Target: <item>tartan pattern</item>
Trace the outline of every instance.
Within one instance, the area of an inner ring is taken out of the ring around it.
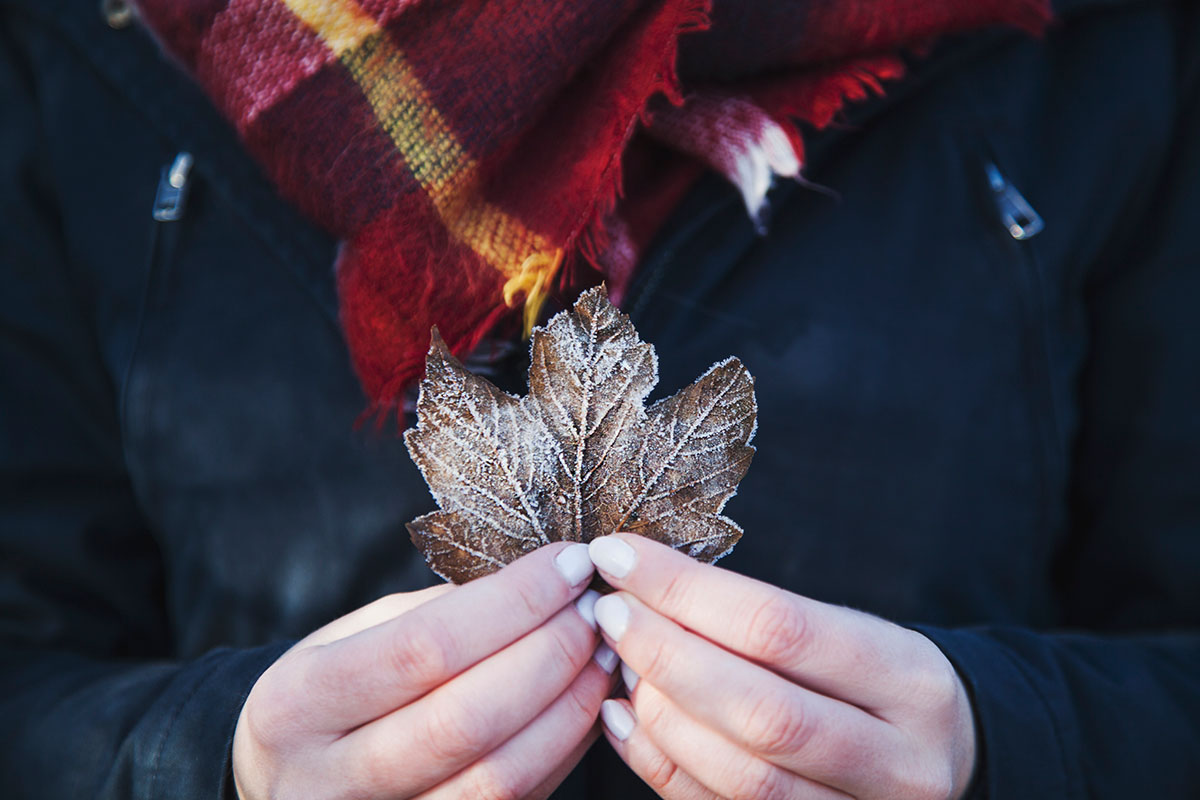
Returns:
[[[824,127],[845,103],[904,73],[897,51],[944,32],[1003,22],[1038,32],[1049,18],[1046,0],[984,0],[969,4],[915,0],[709,0],[460,0],[140,0],[141,18],[233,124],[283,196],[344,242],[336,265],[342,322],[356,368],[375,409],[391,408],[406,385],[419,377],[432,324],[458,354],[471,349],[489,332],[519,316],[531,328],[547,296],[603,275],[618,298],[634,272],[639,253],[701,163],[719,171],[741,190],[750,214],[758,216],[774,176],[797,176],[804,160],[798,120]],[[637,181],[637,153],[644,134],[691,158],[662,181]],[[623,179],[637,194],[622,197]],[[682,74],[675,66],[682,41]]]

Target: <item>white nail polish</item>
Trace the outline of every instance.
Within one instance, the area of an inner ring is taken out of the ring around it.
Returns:
[[[629,618],[629,607],[619,595],[612,594],[601,597],[596,601],[593,611],[598,624],[613,641],[619,641],[627,630]]]
[[[611,536],[604,536],[592,540],[588,547],[591,560],[598,569],[616,578],[624,578],[631,572],[635,565],[636,559],[636,553],[632,547],[617,537]]]
[[[593,660],[608,674],[612,674],[616,667],[619,661],[619,656],[605,643],[601,642],[597,647],[593,655]]]
[[[605,700],[601,706],[601,717],[607,729],[621,742],[627,740],[635,725],[635,720],[623,704],[615,700]]]
[[[621,664],[621,674],[628,693],[631,696],[640,678],[628,665],[623,662]]]
[[[594,613],[594,607],[596,602],[601,596],[597,591],[589,589],[582,594],[575,602],[575,607],[579,614],[587,623],[593,631],[597,631],[597,624]]]
[[[554,564],[557,570],[571,587],[577,586],[592,575],[594,571],[593,565],[589,556],[587,546],[581,543],[573,543],[561,551],[554,559]]]

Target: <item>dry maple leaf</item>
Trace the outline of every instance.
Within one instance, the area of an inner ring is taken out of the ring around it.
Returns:
[[[437,574],[458,584],[485,575],[543,545],[560,540],[585,542],[620,530],[636,532],[711,563],[729,552],[742,534],[739,526],[719,513],[750,465],[757,418],[752,376],[735,357],[718,363],[683,391],[646,409],[643,401],[658,381],[655,348],[641,341],[628,318],[609,303],[603,286],[584,292],[571,310],[562,312],[533,333],[528,396],[518,399],[465,370],[434,329],[417,407],[418,425],[405,433],[405,442],[441,510],[417,518],[407,526],[412,540]]]

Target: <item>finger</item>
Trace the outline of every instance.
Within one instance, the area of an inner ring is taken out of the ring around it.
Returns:
[[[928,659],[928,639],[864,613],[811,600],[729,571],[701,563],[671,548],[632,534],[620,534],[593,539],[588,551],[605,579],[614,587],[630,592],[663,615],[709,639],[818,692],[845,700],[884,717],[897,698],[909,695],[914,675],[920,675]]]
[[[830,787],[790,772],[745,750],[705,725],[696,721],[648,682],[638,690],[633,704],[636,716],[647,737],[657,745],[666,756],[697,781],[721,797],[770,798],[811,798],[815,800],[844,800],[848,796]]]
[[[527,800],[543,800],[550,797],[576,767],[600,736],[600,726],[594,721],[584,738],[559,766],[536,787],[528,793]]]
[[[669,758],[638,725],[629,701],[613,699],[605,701],[601,707],[604,734],[609,743],[625,763],[658,795],[666,800],[720,800],[719,796],[694,779]]]
[[[895,727],[852,705],[803,688],[679,626],[623,591],[599,599],[595,606],[596,620],[623,660],[640,678],[634,696],[637,709],[643,690],[665,694],[678,707],[737,746],[788,771],[855,793],[885,776],[879,769],[894,762],[894,754],[905,750]],[[672,750],[661,740],[657,740],[671,756]]]
[[[596,721],[601,703],[611,689],[613,678],[596,663],[588,665],[559,697],[519,732],[491,752],[420,797],[430,800],[470,797],[509,797],[536,798],[548,796],[575,766],[598,735]]]
[[[592,572],[583,544],[557,543],[537,550],[492,574],[463,585],[396,618],[331,643],[297,653],[304,661],[296,671],[299,685],[286,688],[310,698],[309,712],[331,731],[344,732],[405,705],[538,627],[584,591]]]
[[[567,608],[521,639],[454,678],[427,695],[344,736],[332,745],[335,759],[351,774],[368,774],[375,783],[362,794],[408,795],[434,785],[485,755],[513,736],[559,697],[591,659],[598,643],[594,632],[574,609]],[[403,763],[387,757],[389,753],[407,753]]]
[[[397,593],[381,597],[371,603],[334,620],[301,640],[293,649],[297,650],[331,643],[395,618],[451,591],[456,588],[453,584],[445,583],[414,592]]]

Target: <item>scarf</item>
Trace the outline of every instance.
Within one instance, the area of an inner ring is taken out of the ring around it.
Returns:
[[[1048,0],[561,0],[139,0],[140,17],[166,50],[202,87],[285,198],[342,242],[336,267],[340,317],[355,368],[375,411],[394,408],[405,387],[420,377],[433,324],[456,354],[470,352],[487,334],[536,323],[547,296],[565,295],[603,278],[619,303],[643,249],[702,167],[716,170],[738,187],[750,216],[760,223],[773,176],[798,177],[805,161],[800,126],[827,127],[848,100],[862,99],[904,73],[901,48],[921,50],[938,35],[1002,23],[1039,33],[1049,17]]]

